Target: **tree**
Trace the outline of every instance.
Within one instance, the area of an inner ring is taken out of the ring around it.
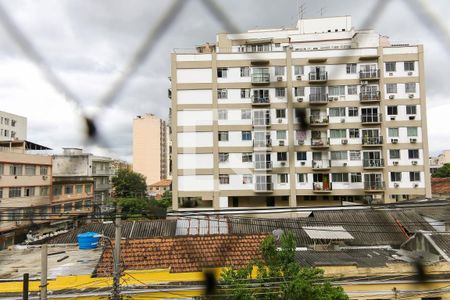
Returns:
[[[112,178],[112,182],[114,191],[114,196],[119,198],[136,197],[144,197],[146,193],[147,187],[146,182],[146,178],[142,175],[133,171],[125,169],[120,169],[117,174],[117,175]]]
[[[433,177],[440,178],[450,177],[450,163],[446,163],[448,164],[444,164],[441,168],[437,169],[437,170],[433,175]]]
[[[282,234],[279,242],[281,250],[277,250],[277,242],[272,234],[261,243],[261,248],[262,259],[255,261],[240,269],[228,268],[222,272],[218,292],[220,295],[220,299],[239,299],[243,300],[252,299],[283,299],[316,300],[348,300],[348,296],[346,295],[341,287],[333,286],[330,280],[324,277],[323,270],[316,268],[305,268],[300,266],[295,260],[295,252],[296,244],[292,233],[288,232]],[[215,298],[213,296],[206,298]]]

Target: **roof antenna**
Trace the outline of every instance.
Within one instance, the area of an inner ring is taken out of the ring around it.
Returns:
[[[301,5],[300,2],[298,2],[298,13],[299,19],[303,19],[305,11],[306,11],[306,4],[302,2],[301,1]]]
[[[321,7],[320,10],[320,15],[322,18],[324,11],[325,13],[326,8],[325,7]]]

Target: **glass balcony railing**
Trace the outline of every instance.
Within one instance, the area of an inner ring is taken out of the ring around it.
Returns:
[[[384,159],[363,159],[363,167],[366,168],[380,168],[384,167]]]
[[[331,160],[312,160],[312,169],[327,169],[331,168]]]
[[[271,147],[272,145],[272,140],[270,139],[264,139],[266,140],[262,139],[264,140],[254,140],[253,142],[253,146],[256,147]]]
[[[380,99],[380,92],[378,91],[364,91],[360,93],[360,100],[361,102],[374,101],[379,101]]]
[[[310,119],[310,125],[315,126],[321,126],[328,125],[329,121],[329,116],[311,116]]]
[[[382,115],[380,114],[362,114],[361,117],[361,122],[364,123],[380,123],[382,118]]]
[[[255,73],[251,75],[251,83],[256,84],[269,84],[270,82],[270,74],[268,73]]]
[[[309,96],[309,100],[310,104],[324,104],[328,103],[328,95],[323,93],[319,93],[317,94],[310,94]]]
[[[260,183],[256,183],[255,186],[255,192],[272,192],[273,190],[273,184],[270,182],[264,182]]]
[[[328,147],[329,145],[329,141],[327,137],[323,137],[325,138],[311,138],[311,147]]]
[[[310,72],[309,75],[309,81],[326,81],[328,78],[328,73],[325,71],[321,72]]]
[[[371,79],[378,79],[380,76],[380,70],[378,69],[374,70],[363,70],[359,72],[359,75],[360,79],[364,80]]]
[[[269,104],[270,102],[270,101],[269,97],[253,96],[252,98],[252,102],[253,104],[262,105]]]
[[[364,190],[383,190],[384,188],[384,182],[382,181],[367,181],[365,182],[364,183]]]
[[[374,146],[381,145],[383,142],[383,138],[382,136],[368,137],[367,136],[362,138],[362,145],[369,146]]]
[[[328,192],[332,191],[332,183],[330,182],[326,183],[322,182],[313,182],[313,191],[318,192]]]
[[[272,162],[270,161],[256,161],[255,160],[254,165],[255,170],[271,170],[272,168]]]

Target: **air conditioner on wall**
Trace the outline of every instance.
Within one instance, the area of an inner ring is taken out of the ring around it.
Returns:
[[[400,163],[397,161],[393,161],[393,165],[396,166]]]
[[[283,77],[281,76],[277,76],[277,81],[282,81],[283,79]]]
[[[278,120],[278,123],[282,123],[283,121],[282,117],[281,119],[280,117]]]
[[[417,143],[417,139],[415,138],[410,138],[410,143]]]
[[[399,184],[398,183],[394,183],[394,187],[397,188],[399,187]]]
[[[304,98],[303,100],[303,97],[298,97],[297,100],[297,102],[303,102]]]
[[[419,186],[416,182],[413,186],[415,188],[417,188]]]
[[[391,139],[391,143],[396,144],[398,143],[398,139]]]
[[[408,76],[412,76],[413,74],[413,72],[408,72]]]
[[[419,163],[416,161],[412,161],[412,163],[411,161],[412,165],[417,165]]]
[[[296,78],[297,80],[301,80],[302,78],[302,76],[301,75],[297,75]]]
[[[395,95],[389,95],[389,99],[394,99],[395,97]]]
[[[347,139],[343,139],[342,138],[341,143],[344,145],[348,144],[348,140]]]
[[[299,140],[297,141],[298,145],[304,145],[304,140]]]
[[[389,74],[388,72],[389,76],[393,76],[394,75],[393,72],[389,72]]]
[[[301,164],[303,166],[305,166],[306,162],[305,164],[305,161],[302,161]]]
[[[414,98],[414,94],[410,94],[407,96],[411,99]]]
[[[286,165],[286,161],[281,161],[280,164],[281,166],[285,166]]]
[[[367,81],[361,81],[361,85],[366,85],[370,82]]]
[[[411,115],[410,117],[409,115],[409,120],[414,120],[415,119],[415,115]]]
[[[279,146],[284,146],[285,144],[284,140],[280,140],[279,142]]]
[[[341,118],[340,121],[341,123],[345,123],[345,118]]]

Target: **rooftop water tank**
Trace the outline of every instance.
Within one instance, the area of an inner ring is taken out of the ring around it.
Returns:
[[[77,235],[78,245],[79,243],[79,249],[93,249],[97,248],[100,236],[98,233],[94,232],[86,232]]]

